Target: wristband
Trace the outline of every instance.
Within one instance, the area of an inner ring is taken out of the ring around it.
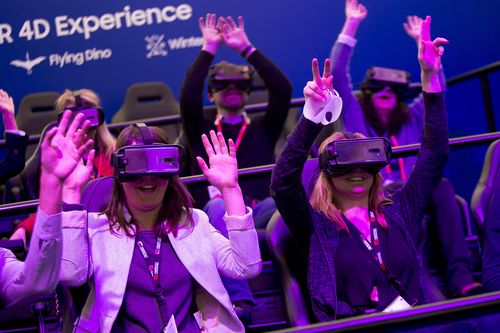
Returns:
[[[249,51],[254,47],[252,46],[254,45],[250,44],[241,52],[241,56],[245,58],[246,58],[246,55],[248,52]]]

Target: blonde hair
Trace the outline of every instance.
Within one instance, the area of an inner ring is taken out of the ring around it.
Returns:
[[[55,106],[57,111],[61,112],[65,110],[67,106],[72,104],[75,105],[76,101],[75,96],[79,94],[81,98],[83,105],[95,107],[100,107],[100,98],[93,90],[87,89],[81,89],[73,91],[66,89],[62,95],[56,100]],[[114,152],[116,144],[116,140],[107,127],[106,122],[97,127],[96,132],[95,144],[98,149],[106,155],[110,155]]]
[[[336,224],[339,230],[344,230],[349,231],[345,223],[341,209],[336,206],[335,196],[336,192],[331,178],[333,177],[324,172],[320,172],[310,198],[310,203],[313,208],[323,213],[329,219]],[[377,221],[382,227],[386,228],[387,224],[381,210],[382,206],[393,202],[384,196],[383,187],[383,178],[378,172],[374,177],[374,181],[369,191],[369,208],[374,209],[377,216]],[[320,155],[325,150],[328,144],[334,141],[347,139],[345,132],[335,132],[321,143],[319,150]],[[366,138],[360,133],[354,133],[354,138]]]

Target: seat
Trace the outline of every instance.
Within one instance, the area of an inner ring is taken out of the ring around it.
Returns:
[[[55,103],[60,94],[56,92],[42,92],[40,93],[34,93],[24,96],[19,105],[18,111],[16,115],[16,121],[19,128],[30,135],[37,135],[41,134],[46,125],[57,120],[57,115],[58,113],[55,108]],[[26,158],[30,158],[37,146],[33,145],[28,145],[26,153]]]
[[[472,212],[477,224],[479,236],[482,237],[487,212],[495,187],[495,183],[498,183],[500,178],[500,140],[495,140],[489,147],[486,153],[481,174],[477,184],[472,194],[471,203]]]
[[[483,242],[483,275],[482,277],[483,285],[486,291],[496,291],[500,290],[500,166],[500,140],[496,140],[489,147],[486,154],[481,175],[472,196],[471,203],[472,209],[480,232],[480,236]]]
[[[116,177],[112,176],[107,176],[99,178],[93,180],[88,183],[83,192],[81,200],[84,210],[91,212],[103,212],[107,208],[109,203],[111,199],[113,186],[115,181]]]
[[[312,311],[308,298],[303,296],[307,294],[307,258],[303,252],[299,251],[299,245],[291,233],[278,211],[276,211],[268,223],[266,231],[268,246],[275,264],[281,276],[284,292],[289,323],[293,326],[303,326],[311,323]],[[314,180],[319,171],[317,159],[310,159],[305,163],[302,175],[302,183],[308,197],[313,188]]]
[[[168,85],[162,82],[144,82],[131,85],[128,89],[123,103],[119,110],[112,118],[112,123],[117,123],[138,120],[142,120],[146,121],[151,118],[171,116],[180,114],[179,104]],[[181,126],[180,121],[160,126],[167,134],[170,141],[174,143],[181,133]]]

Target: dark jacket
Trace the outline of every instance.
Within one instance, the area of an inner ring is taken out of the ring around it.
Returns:
[[[322,127],[302,117],[289,138],[272,174],[271,193],[284,220],[308,256],[308,289],[316,321],[332,321],[338,316],[346,316],[360,314],[357,310],[337,299],[335,264],[334,260],[339,238],[339,234],[335,225],[322,214],[311,207],[301,182],[301,173],[310,148]],[[430,199],[434,188],[441,178],[448,157],[448,140],[447,121],[443,93],[424,94],[426,114],[422,146],[414,168],[406,184],[390,196],[393,203],[383,207],[383,213],[387,222],[398,227],[414,254],[421,262],[415,246],[417,232],[427,204]],[[425,303],[437,300],[432,294],[427,279],[422,278],[422,292]],[[425,277],[421,263],[419,269]]]

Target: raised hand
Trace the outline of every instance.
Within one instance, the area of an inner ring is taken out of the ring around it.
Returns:
[[[207,164],[202,158],[198,156],[197,160],[201,170],[211,184],[222,192],[226,189],[234,188],[238,187],[238,169],[236,157],[236,152],[234,143],[230,138],[228,142],[229,148],[226,144],[222,133],[218,132],[217,135],[214,131],[210,131],[210,135],[211,143],[205,134],[202,135],[202,141],[209,159],[209,167]]]
[[[80,161],[83,155],[91,148],[93,141],[87,138],[87,132],[90,122],[86,121],[81,129],[78,129],[84,118],[83,114],[78,114],[69,125],[72,111],[66,110],[58,126],[53,128],[47,132],[41,146],[42,151],[41,156],[41,166],[42,170],[45,175],[53,175],[62,182],[68,177]]]
[[[1,89],[0,90],[0,113],[2,113],[2,115],[9,114],[15,115],[14,114],[14,103],[12,97],[9,96],[8,93]]]
[[[2,115],[4,122],[4,126],[5,130],[17,130],[17,124],[15,120],[15,111],[13,99],[5,91],[0,89],[0,112]]]
[[[221,17],[220,20],[221,23],[219,29],[223,38],[224,43],[230,48],[240,53],[247,48],[251,44],[245,31],[243,17],[239,16],[238,19],[238,25],[230,16],[225,19]]]
[[[95,150],[93,148],[88,154],[86,164],[81,158],[73,170],[64,181],[64,186],[65,190],[71,190],[80,191],[83,186],[88,183],[91,177],[93,171],[95,154]]]
[[[419,42],[418,58],[420,65],[422,71],[426,73],[436,73],[439,71],[441,64],[441,58],[444,53],[444,48],[441,44],[447,44],[449,43],[447,39],[439,37],[431,41],[430,33],[431,25],[431,17],[428,15],[421,25],[421,32]]]
[[[203,36],[203,44],[202,49],[214,55],[217,51],[223,41],[222,37],[219,30],[219,27],[221,23],[221,19],[219,17],[219,22],[216,22],[216,14],[212,13],[208,13],[204,22],[203,16],[199,18],[199,26]]]
[[[364,20],[367,16],[368,12],[367,8],[362,4],[358,3],[357,0],[346,0],[345,11],[346,19],[349,20],[355,20],[360,22]]]
[[[306,99],[311,98],[318,101],[327,101],[327,96],[328,90],[333,91],[333,88],[332,84],[333,78],[331,75],[331,63],[330,59],[326,59],[324,63],[323,74],[321,77],[319,70],[318,60],[315,57],[312,61],[312,71],[313,79],[312,81],[308,81],[306,85],[303,90],[304,96]]]
[[[407,17],[407,22],[404,22],[403,25],[405,32],[413,39],[418,43],[421,32],[421,27],[423,19],[415,15],[411,15]]]

